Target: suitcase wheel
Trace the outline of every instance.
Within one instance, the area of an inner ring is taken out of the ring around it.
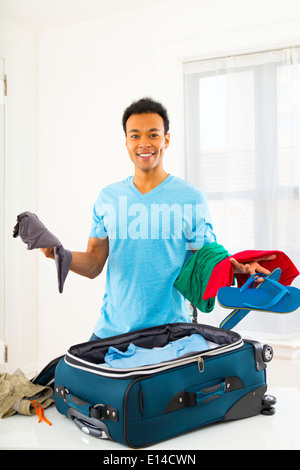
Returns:
[[[263,397],[262,404],[265,405],[270,406],[275,405],[277,401],[276,397],[273,396],[268,394],[265,394]]]
[[[274,415],[276,410],[275,409],[273,406],[270,406],[270,407],[263,409],[261,412],[262,415]]]
[[[264,345],[263,348],[262,353],[263,361],[266,362],[266,363],[271,361],[273,357],[273,348],[269,345]]]
[[[270,416],[275,414],[275,407],[272,405],[275,405],[277,401],[275,397],[273,395],[265,394],[262,399],[262,405],[261,414]]]

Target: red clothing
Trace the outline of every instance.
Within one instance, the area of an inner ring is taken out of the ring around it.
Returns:
[[[234,277],[233,272],[233,265],[230,260],[231,257],[242,263],[248,263],[270,255],[276,255],[276,259],[270,260],[259,261],[259,264],[264,268],[271,271],[277,268],[281,268],[281,275],[279,282],[284,285],[290,285],[292,282],[299,274],[298,270],[287,255],[280,251],[269,251],[247,250],[235,254],[218,263],[213,270],[204,293],[203,298],[205,300],[216,296],[219,288],[232,285]],[[240,274],[236,274],[238,287],[240,287],[246,282],[250,275]]]

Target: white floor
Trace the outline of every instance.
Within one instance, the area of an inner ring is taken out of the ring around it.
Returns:
[[[300,391],[296,388],[269,388],[267,393],[277,397],[276,412],[273,416],[260,415],[242,420],[210,425],[147,448],[154,454],[156,450],[175,450],[179,452],[183,450],[211,450],[215,449],[236,450],[300,450],[300,433],[299,429],[300,417]],[[29,417],[17,415],[0,420],[0,450],[60,450],[87,450],[112,451],[125,451],[129,449],[123,445],[109,440],[98,439],[85,434],[80,430],[67,418],[59,414],[54,406],[45,410],[45,415],[52,423],[52,427],[44,422],[38,423],[38,416]]]

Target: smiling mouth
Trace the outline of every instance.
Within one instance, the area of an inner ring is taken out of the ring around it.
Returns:
[[[141,158],[144,159],[148,159],[152,157],[155,153],[156,152],[148,152],[146,153],[140,153],[136,154]]]

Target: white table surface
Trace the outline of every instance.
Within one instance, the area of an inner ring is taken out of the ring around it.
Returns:
[[[277,397],[276,412],[274,416],[268,416],[260,415],[242,420],[213,424],[154,445],[144,449],[152,452],[164,450],[175,450],[179,452],[183,450],[279,450],[300,450],[300,391],[296,388],[273,388],[266,392]],[[38,416],[29,417],[20,415],[15,415],[8,418],[0,419],[0,450],[7,450],[92,450],[116,452],[132,450],[121,444],[108,440],[100,439],[87,435],[77,428],[71,420],[60,414],[54,406],[45,410],[45,415],[52,423],[52,427],[44,422],[38,423]]]

